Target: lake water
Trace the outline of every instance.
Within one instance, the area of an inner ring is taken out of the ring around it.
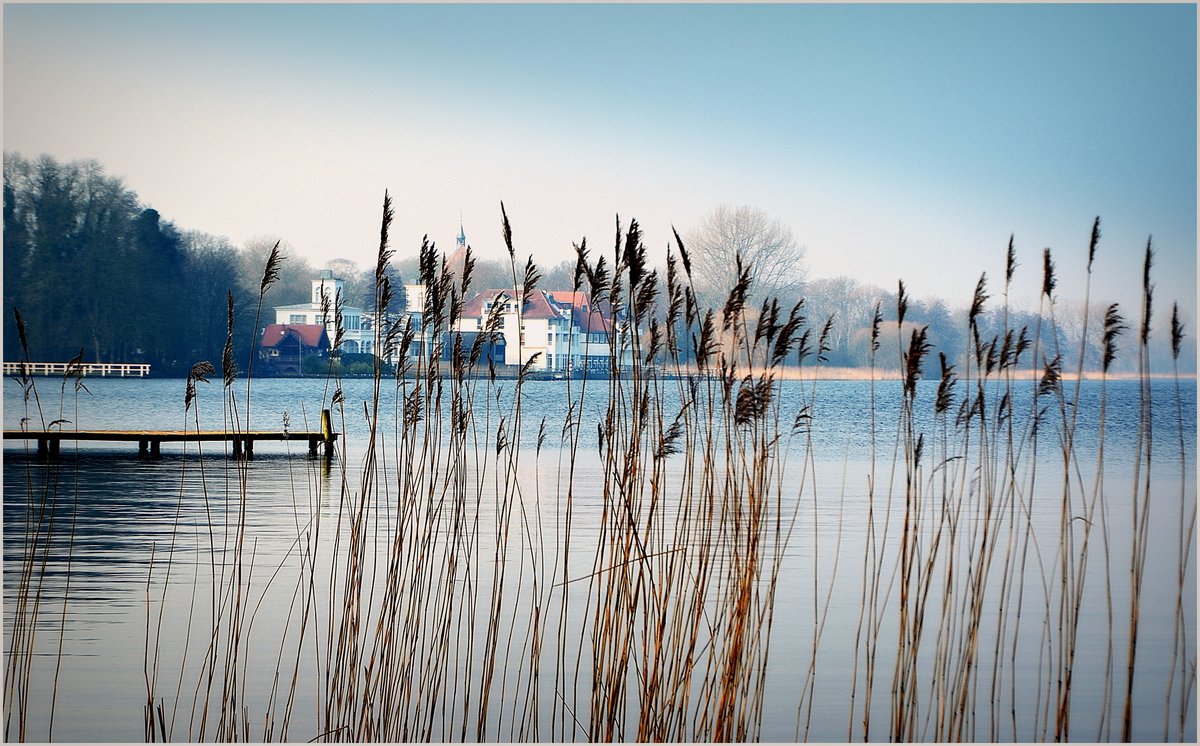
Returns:
[[[678,646],[689,623],[699,630],[691,660],[759,694],[729,706],[748,730],[729,732],[735,740],[883,740],[893,726],[897,682],[909,681],[905,735],[918,740],[1040,740],[1054,738],[1061,671],[1071,668],[1070,738],[1119,740],[1124,701],[1135,483],[1144,484],[1137,382],[1082,383],[1069,484],[1069,575],[1082,583],[1074,660],[1064,668],[1063,493],[1061,430],[1052,405],[1034,443],[1026,435],[1034,385],[1023,381],[1011,391],[1017,468],[1006,478],[1001,444],[960,453],[931,409],[937,382],[920,383],[914,419],[924,450],[913,501],[906,501],[899,382],[788,382],[775,396],[781,436],[756,473],[733,452],[703,453],[694,436],[707,426],[720,436],[729,426],[703,413],[680,440],[680,452],[657,458],[653,425],[632,468],[613,468],[630,434],[602,428],[613,388],[606,382],[526,382],[514,425],[514,383],[479,384],[462,446],[473,458],[462,472],[446,473],[452,434],[439,432],[436,451],[400,435],[405,391],[383,382],[375,462],[367,459],[372,381],[343,381],[344,405],[333,407],[343,449],[331,466],[305,457],[305,442],[260,443],[241,473],[218,443],[164,445],[161,460],[139,460],[135,443],[64,443],[59,462],[43,463],[20,441],[4,443],[4,578],[6,659],[11,659],[19,586],[32,524],[44,504],[54,519],[50,550],[32,569],[40,591],[29,673],[26,738],[74,741],[142,741],[149,669],[172,739],[214,738],[223,679],[232,681],[246,735],[305,741],[325,733],[349,700],[392,703],[398,714],[372,713],[382,736],[455,740],[587,740],[587,736],[636,739],[640,714],[666,700],[665,687],[646,687],[674,657],[654,654],[655,645]],[[1195,539],[1187,533],[1180,580],[1180,526],[1195,525],[1195,382],[1153,381],[1149,505],[1132,714],[1133,740],[1195,740],[1195,697]],[[197,406],[185,413],[183,380],[87,380],[89,394],[40,379],[40,416],[13,380],[4,381],[5,429],[65,419],[64,429],[222,429],[227,417],[219,380],[199,386]],[[252,383],[250,429],[313,430],[334,392],[323,380],[265,380]],[[657,716],[676,737],[703,738],[721,703],[716,688],[674,671],[687,694]],[[736,637],[728,602],[739,588],[734,569],[753,555],[760,564],[747,595],[742,669],[709,655]],[[681,382],[664,382],[649,410],[662,412],[664,431],[680,410]],[[765,499],[757,544],[736,527],[753,493]],[[210,640],[218,651],[214,686],[204,679]],[[579,415],[574,449],[563,439],[568,413]],[[337,629],[359,633],[338,661]],[[898,572],[906,546],[916,555],[909,578]],[[7,735],[15,738],[16,707],[6,699]],[[706,503],[699,495],[736,495],[738,504]],[[758,474],[760,492],[727,485]],[[222,667],[231,638],[239,645],[232,670]],[[239,412],[245,408],[245,383],[234,386]],[[361,547],[361,565],[346,569],[354,546]],[[335,669],[358,672],[332,682]],[[960,716],[944,712],[961,697]],[[618,639],[627,655],[610,656]]]

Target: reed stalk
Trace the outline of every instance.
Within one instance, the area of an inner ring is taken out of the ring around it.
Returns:
[[[840,658],[847,669],[846,740],[1068,740],[1081,732],[1082,673],[1100,671],[1097,737],[1111,738],[1118,711],[1123,739],[1142,732],[1136,652],[1151,628],[1140,604],[1151,555],[1173,550],[1172,637],[1161,735],[1186,741],[1195,683],[1195,642],[1187,628],[1196,515],[1178,365],[1182,325],[1173,313],[1174,401],[1181,479],[1176,533],[1167,547],[1153,535],[1149,513],[1168,509],[1155,492],[1149,344],[1152,292],[1148,245],[1138,354],[1139,386],[1128,577],[1117,568],[1110,454],[1110,369],[1126,322],[1114,303],[1101,321],[1103,356],[1096,411],[1084,407],[1084,386],[1063,384],[1064,371],[1083,377],[1087,345],[1073,362],[1058,341],[1054,263],[1046,250],[1036,326],[1011,329],[1009,295],[1017,258],[1010,238],[1002,304],[992,311],[986,275],[975,286],[962,350],[934,350],[928,329],[912,324],[903,282],[896,297],[894,345],[899,381],[884,382],[877,368],[884,317],[878,305],[871,324],[864,482],[846,466],[838,487],[828,487],[819,453],[829,409],[820,377],[833,319],[809,322],[803,300],[787,311],[773,298],[751,306],[753,269],[735,259],[736,282],[719,308],[700,307],[686,246],[676,233],[662,281],[649,262],[639,223],[617,221],[612,254],[594,257],[580,241],[572,291],[613,335],[597,375],[598,351],[585,341],[579,376],[565,381],[561,423],[529,417],[539,361],[518,335],[515,369],[502,371],[485,349],[503,330],[499,304],[473,339],[458,329],[471,292],[472,251],[458,275],[427,238],[419,250],[425,304],[403,323],[390,315],[393,203],[385,193],[374,277],[376,367],[355,402],[332,357],[321,399],[341,432],[363,432],[359,442],[338,441],[337,462],[288,469],[292,511],[273,518],[289,532],[286,549],[264,560],[254,508],[258,475],[246,454],[213,475],[201,447],[184,459],[169,537],[153,548],[146,586],[146,740],[509,741],[753,741],[778,732],[779,681],[793,685],[796,741],[828,733],[828,664]],[[58,548],[68,552],[50,709],[50,735],[64,661],[76,512],[59,501],[56,471],[46,468],[44,485],[27,469],[23,557],[14,591],[6,663],[6,737],[27,738],[39,624],[51,602],[47,571]],[[232,352],[233,306],[230,297],[221,395],[224,426],[235,434],[250,429],[253,364],[247,365],[243,397]],[[512,224],[502,204],[501,223],[520,325],[542,279],[533,258],[518,263]],[[1084,619],[1100,607],[1106,610],[1108,648],[1084,669]],[[200,363],[185,383],[184,428],[201,429],[198,398],[215,366]],[[255,327],[281,258],[273,250],[260,285]],[[44,419],[33,380],[22,375],[28,421]],[[193,614],[182,631],[165,622],[171,603],[188,603]],[[343,298],[321,298],[340,346]],[[1126,643],[1124,677],[1116,675],[1114,640]],[[1089,249],[1087,299],[1099,231],[1096,220]],[[1118,619],[1116,597],[1128,589],[1129,619]],[[779,630],[804,643],[780,651]],[[1095,423],[1095,453],[1079,445]],[[190,570],[190,597],[174,580]],[[386,380],[383,360],[395,360],[395,380]],[[780,599],[800,613],[781,619]],[[184,548],[208,560],[184,564]]]

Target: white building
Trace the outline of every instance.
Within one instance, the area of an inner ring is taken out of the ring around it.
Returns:
[[[321,270],[316,278],[312,279],[311,300],[307,303],[275,307],[277,324],[320,324],[325,326],[330,340],[336,339],[336,317],[334,309],[335,299],[341,298],[344,333],[340,349],[347,353],[372,353],[374,336],[371,326],[371,317],[360,308],[346,303],[344,280],[334,277],[331,270]],[[322,292],[329,301],[329,312],[327,316],[322,311]]]
[[[500,331],[503,337],[504,365],[522,366],[537,355],[532,370],[568,374],[582,371],[609,372],[614,344],[623,365],[631,362],[631,351],[622,342],[620,323],[616,327],[611,323],[609,309],[595,306],[584,292],[535,290],[523,299],[518,291],[509,289],[490,289],[478,294],[465,304],[455,331],[469,333],[482,332],[493,309],[500,304]]]

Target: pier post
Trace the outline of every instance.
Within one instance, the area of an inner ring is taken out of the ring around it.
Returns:
[[[321,433],[325,446],[324,457],[326,462],[332,461],[334,442],[331,419],[331,413],[329,409],[323,409],[321,419]]]

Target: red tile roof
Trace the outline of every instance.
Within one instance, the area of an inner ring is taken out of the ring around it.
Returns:
[[[557,302],[565,305],[585,307],[591,305],[590,300],[586,292],[582,291],[572,291],[550,290],[545,292],[552,297]]]
[[[560,317],[559,311],[552,305],[545,292],[540,290],[535,289],[525,300],[525,304],[522,313],[523,317],[534,319],[551,319]]]
[[[611,326],[609,318],[611,314],[611,306],[605,301],[598,304],[593,304],[587,293],[582,291],[565,291],[553,290],[547,292],[557,302],[571,307],[573,322],[583,333],[606,333],[611,331]]]
[[[484,309],[485,303],[493,300],[501,293],[506,293],[511,297],[516,295],[512,290],[496,289],[490,289],[481,292],[465,303],[461,313],[464,318],[478,318],[486,315]]]
[[[558,318],[560,315],[552,305],[545,292],[536,289],[526,298],[522,312],[522,317],[532,319],[543,319]],[[462,317],[467,318],[481,318],[487,315],[485,308],[486,303],[494,301],[500,294],[505,294],[510,298],[517,298],[518,292],[508,289],[489,289],[478,294],[463,306]]]
[[[268,348],[274,347],[291,336],[298,336],[304,346],[310,348],[329,347],[330,343],[324,326],[319,324],[269,324],[265,329],[261,343],[261,347]]]

